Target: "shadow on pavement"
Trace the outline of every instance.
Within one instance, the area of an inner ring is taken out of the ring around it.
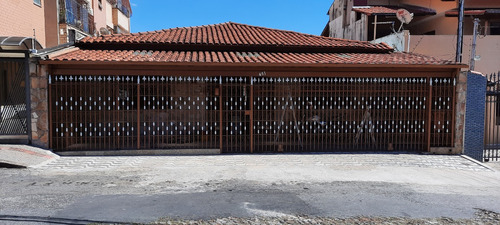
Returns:
[[[28,216],[6,215],[0,215],[0,221],[21,222],[37,222],[41,223],[60,224],[75,225],[98,224],[132,224],[130,223],[119,222],[113,221],[102,221],[86,220],[78,219],[64,218],[50,217],[32,216]]]

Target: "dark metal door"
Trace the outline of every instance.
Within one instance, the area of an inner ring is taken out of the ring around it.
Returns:
[[[23,59],[4,59],[0,59],[0,135],[26,135],[28,132],[28,111],[26,107],[26,80],[25,82],[26,74],[26,61]]]
[[[489,161],[496,161],[500,160],[500,78],[500,74],[492,74],[487,77],[488,81],[487,85],[486,98],[485,120],[484,141],[484,152],[483,159]]]

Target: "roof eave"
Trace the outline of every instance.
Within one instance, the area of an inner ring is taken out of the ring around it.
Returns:
[[[468,66],[464,64],[377,64],[355,63],[238,63],[216,62],[146,62],[142,61],[138,62],[124,61],[92,61],[58,60],[45,60],[40,62],[41,64],[48,65],[117,65],[144,66],[148,65],[165,66],[165,67],[172,66],[208,67],[212,66],[237,67],[314,67],[325,67],[334,68],[339,67],[346,68],[344,67],[354,68],[358,67],[371,68],[428,68],[453,69],[457,69],[468,68]]]

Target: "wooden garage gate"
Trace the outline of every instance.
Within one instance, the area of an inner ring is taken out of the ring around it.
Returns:
[[[454,142],[455,77],[397,77],[392,75],[375,77],[318,77],[313,72],[310,76],[271,77],[263,76],[150,76],[58,75],[49,77],[50,113],[50,147],[56,151],[185,149],[219,149],[224,153],[298,152],[379,151],[426,151],[433,147],[452,147]]]

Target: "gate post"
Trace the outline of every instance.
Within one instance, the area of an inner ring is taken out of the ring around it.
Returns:
[[[30,55],[26,51],[25,56],[24,64],[25,78],[25,93],[26,113],[26,129],[28,140],[28,144],[31,145],[32,143],[32,123],[31,116],[32,118],[31,111],[31,90],[30,73],[31,75],[30,66]]]
[[[485,76],[476,72],[468,72],[467,77],[467,87],[465,127],[464,148],[464,154],[479,161],[483,161],[484,138],[485,114],[486,88],[487,80]]]
[[[47,65],[40,65],[37,58],[30,58],[28,67],[29,69],[29,79],[27,79],[26,86],[29,88],[26,94],[30,96],[26,99],[27,108],[27,120],[31,120],[27,124],[27,133],[33,146],[43,148],[49,150],[52,137],[50,126],[51,128],[50,120],[52,115],[50,111],[50,97],[49,92],[50,88],[49,79],[49,69]]]

